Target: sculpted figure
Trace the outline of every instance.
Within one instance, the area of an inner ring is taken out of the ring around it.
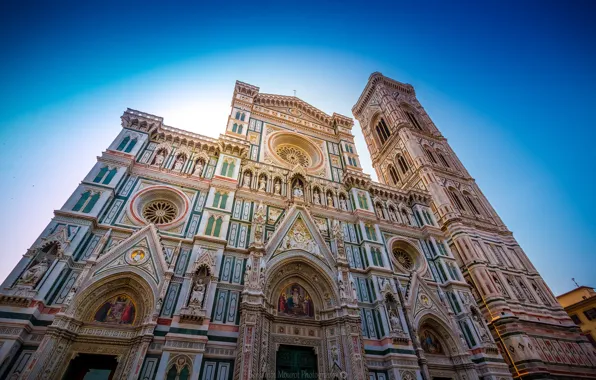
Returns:
[[[205,286],[203,283],[203,279],[199,279],[195,284],[191,297],[190,302],[190,304],[196,306],[201,307],[204,299],[205,290]]]
[[[174,165],[174,170],[179,171],[181,171],[184,163],[184,159],[181,157],[179,157],[176,161]]]
[[[76,293],[76,287],[72,287],[65,299],[63,303],[65,305],[69,305],[72,301]]]
[[[45,256],[40,262],[32,266],[25,271],[20,278],[19,283],[27,285],[35,285],[43,276],[49,268],[50,262]]]
[[[251,179],[251,175],[250,173],[246,173],[243,179],[243,187],[249,188],[250,186]]]
[[[266,191],[266,180],[263,178],[261,178],[259,184],[259,191]]]
[[[303,194],[303,190],[300,184],[298,182],[293,189],[293,195],[296,197],[303,197],[304,193]]]
[[[195,168],[193,174],[198,176],[202,175],[203,169],[204,167],[202,161],[198,160],[195,166]]]
[[[281,193],[281,186],[279,182],[280,181],[276,181],[274,186],[274,190],[275,194],[280,195]]]
[[[392,331],[399,331],[399,332],[403,331],[402,329],[401,322],[395,310],[391,310],[390,313],[390,322]]]
[[[340,208],[345,211],[347,211],[347,203],[345,199],[344,198],[340,198]]]
[[[327,206],[330,207],[334,207],[332,196],[329,194],[327,194]]]
[[[154,161],[154,165],[159,166],[161,166],[162,165],[165,158],[163,151],[160,151],[156,156]]]
[[[315,205],[319,205],[320,203],[320,195],[318,191],[319,190],[315,190],[315,191],[313,195],[313,202]]]

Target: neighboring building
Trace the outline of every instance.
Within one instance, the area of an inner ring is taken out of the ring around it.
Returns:
[[[200,380],[302,378],[394,380],[441,379],[588,378],[595,375],[596,356],[593,347],[579,332],[417,100],[412,87],[374,73],[353,110],[362,127],[380,184],[362,172],[352,133],[353,119],[337,114],[329,115],[295,97],[260,93],[257,87],[237,81],[225,133],[216,139],[166,126],[162,118],[130,109],[123,113],[121,131],[1,286],[0,293],[0,377],[31,379],[82,379],[89,370],[95,378]]]
[[[558,300],[575,324],[578,325],[584,334],[593,345],[596,346],[596,293],[593,288],[585,286],[581,286],[557,297]]]

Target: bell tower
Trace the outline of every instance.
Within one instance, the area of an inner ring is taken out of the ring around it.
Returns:
[[[417,189],[428,192],[432,198],[432,208],[439,225],[448,237],[448,242],[467,281],[473,288],[476,302],[491,330],[492,334],[515,377],[536,376],[559,371],[558,362],[545,352],[552,345],[565,346],[565,341],[571,339],[579,343],[575,349],[593,357],[589,342],[581,336],[537,271],[488,201],[417,99],[413,86],[386,77],[377,72],[371,75],[363,92],[351,111],[360,123],[371,157],[373,166],[381,183],[404,190]],[[581,377],[586,371],[579,366],[569,369],[569,376]]]

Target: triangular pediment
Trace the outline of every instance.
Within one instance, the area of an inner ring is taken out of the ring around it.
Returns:
[[[316,224],[306,209],[300,206],[293,206],[288,212],[277,230],[270,239],[266,246],[267,258],[268,260],[283,253],[293,251],[302,251],[310,254],[315,261],[320,260],[330,267],[334,267],[334,258],[327,244],[316,226]]]
[[[445,322],[450,320],[447,303],[447,299],[441,300],[437,294],[435,289],[426,284],[425,280],[416,273],[413,273],[413,276],[408,300],[406,303],[408,308],[413,311],[414,318],[417,318],[420,314],[424,314],[426,312],[430,312],[441,317]]]
[[[168,264],[165,260],[163,249],[157,230],[152,223],[136,232],[102,255],[98,261],[92,277],[96,277],[121,271],[131,270],[139,274],[146,279],[151,279],[157,286],[163,282],[165,273],[168,268]]]
[[[256,104],[268,109],[270,109],[291,116],[308,121],[322,125],[329,125],[331,118],[331,116],[297,97],[291,96],[268,94],[259,94],[255,100]]]

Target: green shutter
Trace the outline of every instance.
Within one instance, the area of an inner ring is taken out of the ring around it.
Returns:
[[[106,178],[104,179],[103,184],[109,184],[117,172],[117,170],[116,168],[112,168],[114,169],[110,170]]]
[[[73,208],[73,211],[80,211],[83,206],[89,197],[90,195],[90,191],[86,191],[88,192],[83,193],[80,198],[79,200]]]
[[[95,193],[87,204],[83,210],[84,213],[89,213],[93,208],[98,199],[99,199],[100,195],[99,193]]]
[[[117,148],[118,151],[123,151],[126,146],[130,140],[130,137],[128,136],[126,136],[121,142]]]
[[[102,167],[92,182],[99,183],[105,175],[108,170],[108,168],[109,167],[106,166]]]
[[[215,229],[213,235],[213,236],[218,237],[220,236],[220,232],[222,224],[222,218],[219,218],[215,223]]]
[[[130,153],[136,144],[137,143],[137,139],[133,139],[128,145],[125,150],[125,153]]]
[[[214,216],[210,216],[208,220],[207,226],[205,231],[205,235],[212,235],[213,225],[215,220]]]

